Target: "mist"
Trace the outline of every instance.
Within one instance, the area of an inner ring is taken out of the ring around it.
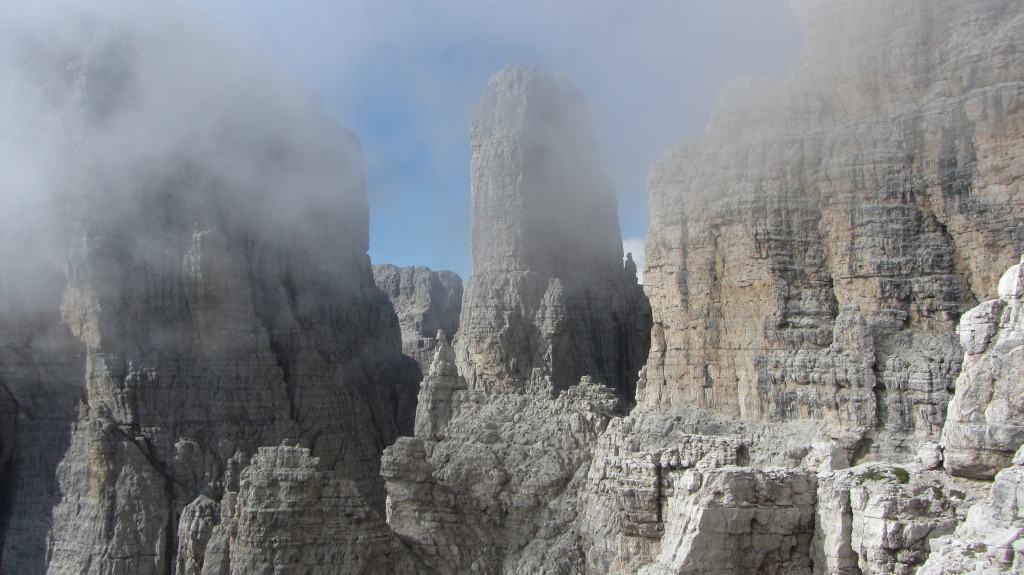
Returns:
[[[583,91],[601,151],[604,168],[618,196],[623,237],[645,237],[647,225],[646,175],[652,163],[671,145],[683,138],[701,138],[717,93],[737,74],[782,77],[803,48],[802,33],[784,0],[750,1],[646,0],[638,3],[619,0],[520,1],[433,0],[429,2],[305,0],[283,4],[268,1],[206,0],[200,8],[248,36],[284,68],[323,97],[328,112],[359,135],[364,145],[371,207],[371,255],[375,264],[424,265],[469,275],[469,114],[491,75],[508,63],[528,64],[543,71],[563,74]]]
[[[62,255],[75,250],[91,251],[88,242],[130,246],[123,258],[168,272],[182,265],[168,244],[186,242],[193,231],[215,228],[231,234],[244,229],[310,246],[342,268],[348,262],[365,260],[368,237],[363,165],[357,138],[324,113],[319,97],[296,83],[249,42],[190,5],[167,2],[138,3],[122,0],[62,0],[44,3],[15,0],[0,16],[0,184],[2,188],[3,303],[32,307],[40,297],[53,305],[53,294],[41,296],[63,271]]]
[[[324,205],[345,196],[353,227],[362,211],[363,164],[370,210],[369,251],[374,263],[429,266],[469,275],[469,113],[491,74],[507,63],[518,62],[566,75],[585,95],[606,171],[619,199],[623,238],[643,238],[647,225],[645,178],[651,163],[675,140],[700,137],[717,92],[736,74],[781,76],[801,49],[802,37],[783,0],[706,2],[656,0],[640,3],[607,0],[546,3],[535,0],[515,3],[438,0],[427,3],[308,0],[283,4],[265,1],[213,0],[191,3],[133,3],[123,0],[61,0],[46,3],[12,0],[0,16],[3,49],[0,53],[0,145],[5,223],[52,225],[56,194],[94,194],[129,219],[138,215],[137,193],[126,174],[167,163],[215,165],[218,190],[246,209],[264,208],[262,217],[300,229],[305,218],[322,217]],[[335,121],[352,130],[362,142],[361,160],[353,137],[340,142]],[[280,178],[278,169],[305,163],[317,169],[288,170],[308,179]],[[323,192],[341,186],[351,191],[336,196]],[[634,240],[627,249],[642,263]]]

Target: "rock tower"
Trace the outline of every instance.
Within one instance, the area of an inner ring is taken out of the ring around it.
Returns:
[[[472,218],[471,239],[473,275],[467,283],[456,347],[459,369],[472,389],[513,393],[534,386],[563,390],[588,375],[630,397],[649,342],[650,311],[642,290],[624,268],[615,196],[601,169],[597,147],[590,130],[581,93],[564,79],[520,66],[509,66],[494,75],[472,116]]]

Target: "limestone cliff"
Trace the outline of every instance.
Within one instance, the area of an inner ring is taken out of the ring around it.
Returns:
[[[466,287],[456,348],[460,372],[472,389],[512,393],[534,386],[563,390],[588,375],[631,398],[649,343],[649,307],[636,279],[624,269],[615,195],[603,174],[580,92],[563,78],[541,74],[529,68],[509,66],[493,76],[473,113],[471,132],[472,148],[472,194],[471,247],[474,271]]]
[[[125,4],[119,11],[62,14],[63,33],[38,38],[23,30],[4,35],[4,51],[37,95],[17,111],[32,114],[34,129],[2,133],[36,152],[44,182],[12,181],[40,203],[3,228],[4,301],[0,321],[1,410],[0,573],[51,573],[166,574],[176,565],[178,519],[193,524],[210,514],[202,501],[220,501],[233,456],[244,462],[257,448],[291,438],[310,447],[321,483],[343,482],[352,507],[383,510],[383,486],[377,472],[380,451],[401,433],[412,433],[416,364],[402,356],[397,316],[374,282],[368,257],[368,217],[357,138],[332,123],[314,99],[267,70],[262,60],[209,29],[200,16],[172,3]]]
[[[994,295],[999,274],[1024,251],[1024,196],[1020,190],[1021,167],[1017,161],[1024,122],[1024,60],[1020,53],[1024,22],[1019,3],[1005,0],[970,2],[915,0],[906,2],[798,0],[792,6],[805,28],[807,53],[785,81],[738,79],[722,93],[703,141],[676,144],[652,169],[649,180],[651,222],[644,279],[654,313],[652,348],[638,402],[649,407],[700,406],[725,417],[759,421],[822,420],[852,454],[886,458],[909,456],[921,440],[937,441],[963,354],[953,332],[961,312]]]
[[[987,301],[962,316],[958,330],[965,352],[964,368],[957,380],[955,394],[949,405],[948,416],[942,435],[946,469],[952,474],[985,479],[990,479],[1003,468],[1010,466],[1015,452],[1024,442],[1024,390],[1021,385],[1024,368],[1021,346],[1024,341],[1024,324],[1021,314],[1024,309],[1024,265],[1018,264],[1007,270],[999,284],[999,298]]]
[[[461,277],[450,271],[433,271],[425,267],[399,267],[389,264],[373,265],[374,280],[378,288],[387,295],[395,308],[401,329],[403,353],[417,360],[424,374],[428,373],[438,341],[435,337],[439,329],[448,334],[455,334],[458,329],[463,290]]]
[[[534,311],[550,289],[534,280],[560,256],[535,247],[547,230],[530,225],[531,161],[548,151],[564,165],[559,146],[524,153],[530,124],[531,92],[512,89],[534,77],[523,69],[507,69],[494,78],[474,120],[474,275],[467,287],[455,356],[442,344],[421,389],[416,438],[403,438],[384,453],[389,523],[425,565],[441,573],[658,574],[911,574],[935,568],[929,553],[980,559],[978,569],[1010,567],[1021,547],[1015,495],[1019,468],[1002,471],[990,505],[979,499],[986,485],[944,471],[942,437],[950,466],[977,459],[994,470],[1014,451],[1021,412],[1013,397],[1018,328],[1013,300],[972,306],[995,295],[1000,275],[1024,250],[1020,168],[1015,163],[1024,117],[1024,69],[1017,44],[1024,30],[1024,10],[1011,0],[972,2],[815,0],[792,3],[806,30],[808,52],[785,81],[739,80],[723,93],[703,142],[678,144],[651,170],[651,220],[644,285],[654,314],[650,354],[637,388],[637,406],[626,416],[611,390],[586,379],[568,384],[557,380],[557,346],[549,346],[548,314]],[[986,543],[949,541],[957,526],[976,540],[992,524],[999,528]],[[549,379],[562,394],[512,393]],[[602,257],[599,244],[578,248],[578,265]],[[1022,283],[1015,268],[1000,293],[1005,301]],[[568,110],[547,121],[551,130],[574,116]],[[955,386],[958,397],[943,435],[947,404]],[[565,247],[580,241],[566,225]]]

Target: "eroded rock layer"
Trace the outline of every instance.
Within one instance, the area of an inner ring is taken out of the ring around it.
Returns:
[[[219,507],[207,498],[201,497],[184,509],[179,530],[179,549],[176,575],[198,575],[202,573],[247,574],[305,574],[328,575],[340,573],[419,573],[418,568],[406,549],[376,511],[368,507],[353,483],[328,470],[318,469],[319,461],[305,447],[261,447],[247,467],[231,481]]]
[[[953,331],[963,310],[994,296],[1000,273],[1024,251],[1024,196],[1021,192],[1020,140],[1024,126],[1024,59],[1019,51],[1024,22],[1019,3],[1008,1],[800,1],[792,4],[805,29],[807,53],[785,81],[738,79],[721,96],[702,142],[684,142],[670,149],[650,173],[650,214],[645,285],[654,313],[654,335],[640,402],[651,407],[700,406],[728,417],[764,421],[816,418],[832,422],[831,435],[853,449],[879,457],[906,457],[921,440],[937,441],[962,354]]]
[[[456,347],[460,372],[473,390],[515,392],[531,387],[566,389],[587,374],[632,398],[637,373],[644,361],[649,341],[649,307],[635,277],[624,269],[615,196],[600,167],[598,152],[586,116],[582,94],[563,78],[541,74],[526,67],[509,66],[493,76],[472,117],[472,204],[471,243],[474,272],[466,287]]]
[[[31,26],[3,32],[3,57],[35,91],[35,98],[16,102],[15,114],[29,114],[31,129],[4,131],[19,149],[32,149],[44,182],[13,178],[9,183],[39,204],[3,225],[4,306],[0,317],[1,409],[0,440],[0,573],[166,574],[176,565],[178,525],[211,521],[208,502],[221,500],[231,461],[289,437],[310,447],[319,469],[346,481],[346,495],[383,512],[384,488],[378,473],[379,453],[401,433],[412,433],[416,366],[402,355],[397,319],[388,299],[375,287],[368,257],[368,218],[359,148],[355,136],[337,127],[310,97],[268,71],[261,60],[207,27],[200,16],[179,5],[122,3],[116,10],[95,11],[79,6],[58,17],[61,34],[34,37]]]

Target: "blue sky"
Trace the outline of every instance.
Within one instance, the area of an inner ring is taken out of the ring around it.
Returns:
[[[565,75],[585,92],[606,172],[619,194],[621,232],[634,250],[647,231],[645,178],[649,167],[672,142],[701,137],[716,95],[730,78],[743,74],[781,77],[802,50],[802,35],[784,0],[345,0],[194,0],[199,7],[252,41],[291,76],[320,95],[329,114],[361,137],[367,169],[367,189],[371,210],[371,257],[374,262],[455,270],[466,279],[469,275],[469,113],[491,74],[512,61]]]

